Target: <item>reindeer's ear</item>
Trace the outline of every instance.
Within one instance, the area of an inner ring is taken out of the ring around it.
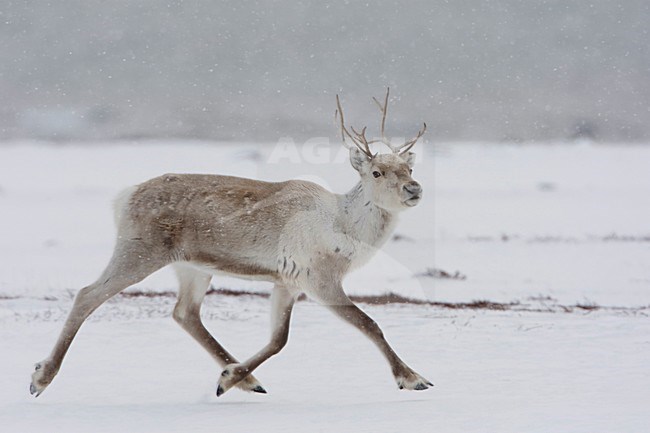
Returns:
[[[407,163],[410,168],[413,168],[414,164],[415,164],[416,154],[412,152],[408,152],[400,155],[403,160]]]
[[[365,167],[370,161],[367,155],[355,147],[350,147],[350,161],[353,168],[359,172],[362,172]]]

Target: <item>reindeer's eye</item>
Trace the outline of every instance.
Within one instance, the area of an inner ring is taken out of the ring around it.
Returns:
[[[409,173],[412,174],[413,173],[413,169],[409,169]]]
[[[381,173],[378,171],[373,171],[373,173],[372,173],[375,178],[377,178],[381,176]]]

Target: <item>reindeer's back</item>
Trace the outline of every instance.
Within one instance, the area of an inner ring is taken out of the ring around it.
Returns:
[[[266,274],[276,272],[280,241],[297,215],[317,215],[321,218],[330,211],[327,205],[330,193],[314,183],[301,181],[267,182],[229,176],[189,174],[167,174],[139,184],[129,197],[123,217],[127,217],[130,235],[140,236],[157,248],[164,248],[186,260],[208,264],[227,272],[240,275]]]

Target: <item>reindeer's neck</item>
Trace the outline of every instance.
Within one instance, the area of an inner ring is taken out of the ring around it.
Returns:
[[[342,216],[341,223],[345,232],[356,240],[372,247],[378,248],[386,241],[392,232],[397,221],[397,215],[378,207],[373,204],[369,195],[364,189],[362,184],[358,183],[351,191],[344,195],[340,196],[340,203]]]

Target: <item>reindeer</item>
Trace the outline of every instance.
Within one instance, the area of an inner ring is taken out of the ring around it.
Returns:
[[[192,174],[167,174],[147,181],[120,194],[115,203],[117,239],[112,258],[98,280],[79,291],[59,337],[49,357],[35,365],[30,390],[31,395],[39,396],[53,380],[73,339],[86,318],[105,301],[154,272],[168,265],[174,266],[179,282],[178,298],[172,316],[215,360],[223,369],[218,381],[216,395],[220,396],[234,386],[246,391],[266,393],[265,389],[252,374],[258,366],[281,350],[287,342],[292,309],[298,296],[302,293],[328,308],[343,320],[356,327],[378,347],[388,362],[399,389],[423,390],[433,385],[409,367],[391,348],[378,325],[349,299],[342,288],[342,279],[350,270],[363,264],[386,242],[395,226],[399,212],[419,204],[423,189],[411,176],[415,155],[410,150],[426,130],[426,123],[414,138],[398,146],[393,145],[384,134],[389,93],[388,89],[383,104],[373,97],[382,114],[380,138],[368,141],[365,129],[348,131],[338,95],[335,115],[340,123],[342,142],[349,151],[351,165],[359,173],[360,181],[346,194],[335,194],[311,182],[296,180],[274,183],[228,176]],[[247,360],[240,362],[209,333],[200,319],[200,309],[213,273],[274,282],[271,298],[271,338],[267,345]],[[383,143],[392,150],[386,154],[371,153],[370,145],[374,143]]]

